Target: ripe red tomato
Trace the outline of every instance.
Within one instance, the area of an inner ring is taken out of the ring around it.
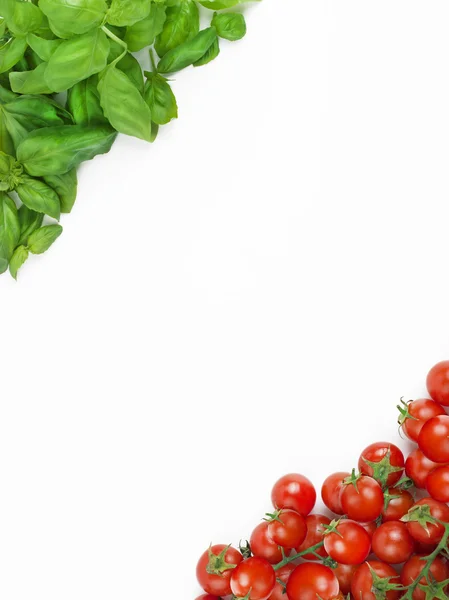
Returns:
[[[204,594],[200,596],[195,600],[219,600],[221,599],[217,596],[215,596],[208,594]]]
[[[250,544],[253,555],[263,558],[272,564],[278,564],[283,558],[282,551],[278,544],[273,541],[269,534],[269,523],[263,520],[254,530],[250,539]]]
[[[276,579],[281,581],[285,584],[287,583],[290,576],[296,567],[296,564],[290,563],[280,569],[276,571]],[[285,592],[285,588],[277,581],[274,589],[269,599],[270,600],[287,600]]]
[[[420,449],[416,449],[411,452],[406,461],[405,470],[408,477],[413,480],[416,487],[424,490],[426,486],[426,481],[429,473],[442,464],[432,461],[426,457]]]
[[[408,586],[416,580],[424,568],[426,562],[421,559],[427,555],[413,555],[404,566],[401,573],[401,582],[403,586]],[[430,572],[435,582],[442,582],[449,578],[449,567],[447,563],[437,556],[434,560],[430,568]],[[426,600],[426,592],[418,587],[413,593],[413,600]],[[419,583],[425,586],[427,583],[426,578],[424,576]]]
[[[434,366],[429,373],[427,377],[427,387],[430,395],[435,401],[444,406],[449,406],[449,361],[443,361]]]
[[[243,561],[233,570],[231,578],[231,589],[233,594],[238,598],[244,598],[247,600],[268,600],[274,589],[276,584],[276,576],[273,568],[268,561],[259,557],[252,557]]]
[[[205,592],[212,595],[225,596],[231,593],[230,581],[235,565],[238,565],[243,559],[242,554],[230,546],[220,545],[214,545],[204,552],[197,565],[196,575],[199,583]],[[216,574],[209,572],[215,570]]]
[[[314,563],[303,563],[297,567],[290,576],[287,585],[287,596],[288,600],[317,600],[318,597],[322,600],[333,600],[339,595],[339,585],[337,577],[331,569],[325,565]]]
[[[359,523],[365,530],[368,534],[370,538],[371,541],[373,536],[373,535],[377,528],[377,524],[376,520],[371,522],[363,523],[364,522]]]
[[[343,520],[335,527],[335,532],[324,534],[324,546],[326,551],[330,557],[339,563],[351,565],[358,565],[366,561],[370,553],[371,547],[371,540],[370,536],[362,526],[354,521],[348,520]]]
[[[390,564],[399,564],[407,561],[413,553],[415,544],[414,540],[408,531],[406,524],[399,521],[389,521],[381,525],[376,531],[373,536],[372,543],[372,548],[374,552],[381,561]]]
[[[300,514],[295,511],[288,509],[284,510],[281,510],[275,519],[269,522],[268,530],[268,534],[275,544],[284,548],[290,549],[295,548],[301,545],[305,538],[307,533],[307,528],[305,520]]]
[[[360,456],[358,465],[360,472],[373,478],[383,487],[387,486],[392,486],[399,481],[402,476],[405,462],[402,451],[396,445],[386,442],[378,442],[372,444],[365,449]]]
[[[358,565],[350,565],[338,564],[333,570],[339,582],[340,592],[345,595],[349,594],[351,590],[351,584],[353,577],[355,573],[358,568]]]
[[[343,481],[351,474],[347,472],[338,472],[327,477],[322,486],[321,493],[322,499],[324,503],[330,510],[336,514],[341,515],[343,514],[340,498],[343,486]]]
[[[380,561],[369,561],[360,566],[357,570],[353,578],[351,586],[351,591],[354,598],[362,600],[376,600],[380,597],[390,600],[397,600],[400,596],[402,592],[393,589],[386,592],[386,595],[381,595],[383,590],[378,588],[382,586],[375,585],[373,581],[372,570],[380,578],[385,579],[392,584],[400,584],[400,579],[395,570],[389,565]]]
[[[393,488],[389,488],[387,492],[390,498],[386,507],[384,506],[382,513],[382,518],[384,522],[391,521],[398,521],[403,517],[414,504],[414,499],[410,492],[401,489]]]
[[[422,525],[416,521],[409,521],[407,524],[408,531],[413,538],[419,542],[426,544],[434,544],[440,541],[444,533],[444,526],[439,523],[428,523]],[[449,522],[449,507],[445,504],[437,501],[432,498],[428,497],[417,501],[414,506],[429,506],[431,516],[445,523]]]
[[[440,463],[449,463],[449,415],[441,415],[431,419],[424,424],[421,430],[418,441],[419,447],[426,457],[435,462]]]
[[[407,412],[402,423],[402,429],[405,435],[411,440],[417,443],[418,442],[419,434],[424,424],[433,417],[446,414],[441,405],[430,399],[417,399],[419,400],[412,401],[405,405]]]
[[[441,466],[432,471],[427,477],[426,486],[428,492],[431,497],[441,502],[448,503],[449,501],[449,466]]]
[[[341,502],[344,513],[350,519],[361,522],[368,522],[375,521],[380,515],[383,509],[384,503],[384,498],[382,490],[378,482],[369,476],[360,476],[355,482],[346,484],[341,495]]]
[[[316,492],[312,483],[305,476],[298,474],[289,474],[278,480],[274,486],[272,492],[272,498],[273,506],[277,509],[291,509],[306,517],[312,510],[316,501]]]
[[[331,521],[327,516],[319,514],[313,514],[306,517],[307,534],[305,540],[297,549],[298,553],[303,551],[323,541],[323,535],[325,531],[324,525],[330,525]],[[323,546],[316,551],[321,558],[325,558],[328,554]],[[302,557],[309,561],[314,561],[318,560],[317,557],[312,554],[307,554]]]

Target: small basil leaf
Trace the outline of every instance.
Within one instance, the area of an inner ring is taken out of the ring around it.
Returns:
[[[200,32],[192,39],[171,50],[162,58],[158,64],[158,71],[162,73],[173,73],[193,64],[201,59],[207,52],[212,45],[216,42],[217,36],[215,29],[211,27]]]
[[[13,156],[0,152],[0,189],[4,191],[14,190],[22,180],[23,176],[23,167]]]
[[[44,177],[44,181],[52,188],[54,189],[59,197],[61,209],[61,213],[70,213],[76,200],[77,190],[77,176],[76,169],[72,169],[71,171],[61,175],[51,175]]]
[[[60,225],[55,224],[42,227],[31,234],[28,240],[28,247],[30,252],[34,254],[41,254],[47,251],[56,240],[62,233],[63,229]]]
[[[240,4],[250,1],[260,1],[258,0],[198,0],[200,4],[206,8],[213,10],[219,10],[231,8]]]
[[[47,65],[47,63],[42,63],[33,70],[29,71],[15,72],[11,72],[9,76],[12,90],[17,93],[24,94],[50,94],[53,90],[49,87],[45,81],[45,76]]]
[[[15,37],[24,37],[30,32],[38,30],[41,26],[43,22],[43,15],[40,9],[30,2],[14,2],[14,10],[12,14],[7,17],[7,24],[8,28]]]
[[[28,259],[29,253],[28,249],[24,245],[19,245],[14,252],[11,258],[9,265],[9,270],[12,277],[17,281],[18,272],[23,265],[26,261]]]
[[[107,120],[104,115],[100,103],[100,97],[97,87],[99,78],[95,75],[80,82],[71,88],[68,93],[68,107],[73,117],[76,124],[88,126],[102,124],[106,124]]]
[[[0,42],[0,74],[8,71],[18,63],[23,57],[27,47],[27,41],[23,38],[11,38],[5,42]]]
[[[165,78],[158,74],[154,73],[146,73],[148,78],[145,87],[144,98],[150,108],[153,122],[159,125],[163,125],[178,117],[178,109],[176,99],[169,84]]]
[[[29,45],[38,56],[44,61],[48,61],[59,46],[62,42],[62,40],[56,39],[52,40],[48,40],[44,38],[40,37],[33,33],[29,33],[27,37],[27,41]]]
[[[51,218],[59,219],[60,215],[60,205],[59,198],[55,191],[43,181],[24,175],[21,183],[16,187],[16,191],[21,201],[29,208],[37,212],[49,215]]]
[[[217,58],[220,53],[219,39],[217,37],[214,42],[203,56],[199,60],[194,63],[194,67],[197,67],[205,65]]]
[[[112,0],[111,6],[107,15],[107,22],[112,25],[119,26],[131,26],[144,19],[150,14],[151,6],[151,0]]]
[[[246,22],[244,16],[239,13],[223,13],[221,14],[215,14],[211,24],[216,28],[216,30],[219,37],[232,41],[236,41],[242,39],[246,33]]]
[[[20,226],[20,237],[18,243],[20,245],[27,244],[29,235],[41,226],[43,221],[44,215],[28,208],[26,205],[22,204],[18,211],[18,214]]]
[[[127,28],[126,34],[124,40],[126,43],[130,52],[137,52],[149,46],[153,45],[156,37],[162,32],[166,18],[166,7],[162,4],[152,3],[150,14],[144,19]]]
[[[39,6],[43,13],[48,17],[51,29],[61,38],[68,38],[76,34],[81,35],[101,25],[108,9],[107,3],[103,0],[39,0]]]
[[[184,0],[176,4],[167,8],[165,21],[162,32],[157,37],[155,47],[157,54],[161,57],[171,50],[195,36],[199,31],[200,24],[198,7],[196,3],[191,0]]]
[[[1,258],[0,272],[6,271],[9,261],[11,258],[20,236],[20,227],[17,209],[13,200],[4,192],[0,192],[0,260]]]

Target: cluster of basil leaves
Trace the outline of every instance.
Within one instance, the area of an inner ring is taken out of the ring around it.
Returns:
[[[197,67],[211,62],[220,53],[220,38],[232,41],[241,39],[247,31],[243,15],[237,12],[214,12],[209,27],[200,30],[200,5],[213,11],[228,9],[248,0],[98,0],[0,0],[0,274],[9,269],[14,279],[30,253],[38,254],[46,251],[63,231],[58,222],[61,213],[69,213],[77,197],[77,167],[84,161],[109,151],[118,132],[153,142],[160,127],[178,116],[177,102],[166,76],[192,65]],[[146,48],[150,51],[152,71],[143,71],[134,54]]]

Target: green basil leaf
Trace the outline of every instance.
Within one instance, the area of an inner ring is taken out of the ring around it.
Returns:
[[[3,152],[0,152],[0,190],[7,191],[14,190],[23,178],[23,167],[14,157]]]
[[[45,72],[45,80],[48,86],[55,92],[59,92],[64,91],[81,81],[103,70],[107,64],[107,60],[110,48],[108,40],[105,33],[101,29],[97,29],[83,35],[80,35],[65,41],[58,47],[49,60],[47,68]]]
[[[22,245],[19,245],[14,252],[12,256],[9,264],[9,268],[11,276],[16,280],[17,280],[18,271],[23,265],[26,261],[28,259],[29,253],[28,249]]]
[[[141,93],[143,93],[144,87],[144,80],[142,70],[140,65],[137,59],[131,54],[127,53],[116,65],[117,68],[127,75],[130,80]]]
[[[2,86],[0,86],[0,105],[3,104],[8,103],[12,101],[18,97],[15,93],[12,92],[8,89]]]
[[[17,209],[13,200],[4,192],[0,192],[0,260],[1,258],[0,272],[6,271],[9,261],[11,258],[20,236],[20,227]]]
[[[70,213],[76,200],[77,190],[77,173],[75,168],[66,173],[61,175],[51,175],[44,177],[44,181],[55,190],[59,197],[62,213]]]
[[[18,243],[20,245],[27,244],[29,235],[41,226],[43,221],[44,215],[28,208],[26,205],[22,204],[18,211],[18,214],[20,226],[20,237]]]
[[[41,254],[47,251],[56,240],[62,233],[63,229],[60,225],[55,224],[42,227],[31,234],[28,241],[28,249],[34,254]]]
[[[48,40],[44,38],[40,37],[33,33],[29,33],[27,37],[27,41],[29,45],[36,54],[44,61],[48,61],[52,55],[62,42],[60,39]]]
[[[100,101],[105,115],[113,127],[119,132],[139,138],[148,141],[151,139],[151,113],[140,92],[123,72],[111,65],[105,70],[100,79],[98,87],[100,94]]]
[[[86,126],[106,124],[108,122],[103,113],[100,103],[100,96],[97,87],[99,78],[95,75],[80,82],[70,89],[68,93],[68,107],[73,117],[76,124]]]
[[[9,71],[13,67],[23,58],[27,45],[26,39],[22,38],[11,38],[5,42],[0,42],[0,74]]]
[[[149,46],[153,45],[156,37],[162,32],[166,18],[166,9],[165,5],[161,4],[152,3],[150,14],[144,19],[127,28],[126,34],[124,40],[126,43],[130,52],[137,52]]]
[[[203,56],[199,60],[194,63],[194,67],[197,67],[205,65],[217,58],[220,53],[219,39],[217,37],[214,42]]]
[[[213,10],[219,10],[231,8],[240,4],[251,1],[261,1],[259,0],[198,0],[200,4],[206,8]]]
[[[232,41],[236,41],[242,39],[246,33],[246,22],[244,16],[239,13],[224,13],[220,14],[215,14],[211,24],[216,30],[219,37]]]
[[[146,73],[148,79],[145,86],[144,98],[150,109],[153,122],[158,125],[163,125],[178,117],[178,109],[176,99],[170,86],[166,79],[160,75],[155,73]]]
[[[47,67],[47,63],[42,63],[32,71],[12,72],[9,75],[11,87],[13,91],[22,94],[50,94],[53,90],[49,88],[45,81],[45,75]]]
[[[196,36],[199,31],[200,24],[199,19],[199,12],[197,4],[191,0],[183,0],[178,4],[168,7],[166,14],[166,18],[162,32],[157,37],[155,47],[157,54],[161,57],[171,50]]]
[[[158,64],[158,71],[162,73],[173,73],[193,64],[201,59],[207,52],[212,45],[216,42],[217,36],[215,29],[211,27],[200,32],[197,36],[165,54]]]
[[[137,22],[143,20],[149,15],[151,8],[151,0],[112,0],[111,6],[107,15],[107,22],[112,25],[119,26],[131,26]]]
[[[43,176],[63,174],[76,167],[82,162],[94,158],[97,154],[108,153],[116,137],[116,132],[108,126],[85,127],[77,125],[64,125],[64,126],[44,128],[32,132],[22,141],[17,150],[17,157],[29,174],[35,176]]]
[[[16,187],[16,191],[21,201],[29,208],[33,210],[50,216],[56,219],[60,218],[60,205],[59,198],[55,191],[43,181],[24,175],[20,184]]]
[[[83,34],[101,25],[108,9],[107,3],[103,0],[39,0],[39,6],[43,13],[48,17],[51,29],[60,37],[68,38],[74,35],[78,35]]]
[[[40,9],[30,2],[26,2],[16,1],[14,4],[14,10],[7,18],[7,24],[8,28],[15,37],[24,37],[30,32],[38,30],[43,23],[43,15]]]
[[[3,108],[0,104],[0,151],[13,156],[15,150],[14,145],[6,124],[5,118],[3,112]]]

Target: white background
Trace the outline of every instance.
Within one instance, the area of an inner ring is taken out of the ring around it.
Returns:
[[[240,43],[223,45],[221,57],[210,67],[181,73],[174,84],[180,107],[180,120],[167,128],[154,146],[121,137],[110,154],[85,165],[80,174],[79,201],[72,215],[64,219],[65,233],[50,252],[24,266],[18,285],[4,276],[0,282],[1,329],[0,454],[0,597],[5,600],[53,600],[194,599],[199,592],[193,575],[197,557],[211,541],[227,543],[247,536],[269,506],[269,491],[276,477],[290,471],[304,472],[319,485],[327,473],[355,466],[360,449],[376,439],[397,440],[395,406],[400,396],[421,396],[428,367],[449,355],[449,76],[448,1],[267,0],[248,9],[248,37]]]

